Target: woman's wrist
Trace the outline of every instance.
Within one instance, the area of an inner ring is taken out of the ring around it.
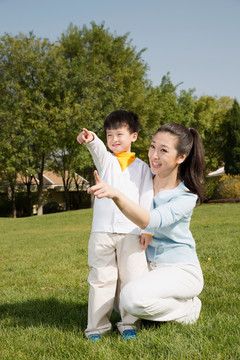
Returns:
[[[112,188],[112,194],[111,199],[115,202],[119,202],[121,195],[121,194],[116,188]]]

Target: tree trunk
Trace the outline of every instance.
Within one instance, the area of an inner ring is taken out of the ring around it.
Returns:
[[[69,193],[68,185],[66,184],[64,184],[64,194],[66,207],[66,211],[69,211],[70,210],[70,206]]]
[[[75,183],[75,185],[77,192],[76,191],[77,195],[76,193],[77,196],[76,197],[77,209],[80,209],[81,203],[81,193],[79,189],[80,188],[78,183],[76,179],[74,179]]]
[[[16,199],[15,188],[12,184],[10,187],[11,196],[12,210],[12,217],[15,218],[16,218]]]
[[[42,154],[41,171],[42,172],[38,173],[38,184],[37,182],[38,189],[38,210],[37,214],[39,215],[43,215],[43,174],[44,170],[45,156],[46,155]]]
[[[42,197],[43,193],[43,185],[42,180],[39,179],[38,192],[38,208],[37,215],[43,215],[43,195]]]
[[[28,206],[28,214],[29,216],[33,216],[33,205],[32,200],[31,185],[31,181],[29,184],[29,182],[25,185],[27,186],[27,190]]]

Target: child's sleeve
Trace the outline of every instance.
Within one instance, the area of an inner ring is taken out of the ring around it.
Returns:
[[[88,144],[86,144],[87,148],[92,156],[95,165],[98,171],[100,176],[102,176],[104,169],[108,166],[110,157],[110,153],[108,152],[106,147],[105,145],[99,137],[94,133],[93,132],[94,138],[95,139]]]

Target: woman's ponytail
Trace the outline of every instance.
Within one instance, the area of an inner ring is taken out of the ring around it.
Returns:
[[[185,160],[180,167],[180,176],[184,179],[184,183],[189,190],[197,194],[199,198],[197,202],[202,203],[204,199],[204,177],[203,173],[205,164],[204,159],[204,154],[202,141],[200,135],[197,130],[193,128],[189,128],[192,138],[192,146],[190,152]]]

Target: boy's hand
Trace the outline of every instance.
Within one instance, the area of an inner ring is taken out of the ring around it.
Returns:
[[[152,241],[152,236],[150,235],[145,234],[141,234],[141,240],[140,238],[141,248],[143,250],[145,250],[147,247]]]
[[[80,144],[84,143],[86,143],[84,144],[89,143],[94,140],[94,137],[92,133],[90,132],[85,128],[83,128],[83,131],[78,135],[77,140]]]

